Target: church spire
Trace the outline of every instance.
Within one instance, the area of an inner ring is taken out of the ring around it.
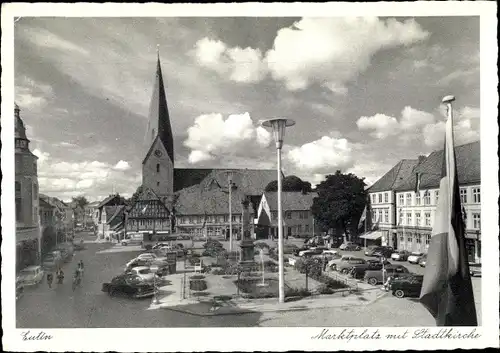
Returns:
[[[149,119],[146,140],[146,153],[148,152],[157,136],[163,144],[173,164],[174,161],[174,151],[173,138],[164,85],[161,68],[159,52],[159,46],[157,46],[157,66],[154,87],[149,110]]]

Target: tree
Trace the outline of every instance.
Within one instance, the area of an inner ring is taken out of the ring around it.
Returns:
[[[318,195],[313,201],[312,212],[316,220],[324,230],[332,229],[341,231],[345,234],[347,239],[350,239],[350,235],[357,232],[358,223],[366,203],[366,195],[364,179],[359,178],[351,173],[345,175],[338,171],[333,175],[327,175],[325,180],[318,184],[316,190]]]
[[[310,182],[304,181],[298,177],[294,175],[290,175],[282,179],[282,190],[285,192],[291,192],[295,191],[302,192],[311,192],[312,188]],[[267,185],[265,189],[266,192],[277,192],[277,180],[274,180]]]
[[[79,207],[83,209],[89,202],[88,201],[85,197],[86,196],[77,196],[72,198],[72,202],[74,205]]]

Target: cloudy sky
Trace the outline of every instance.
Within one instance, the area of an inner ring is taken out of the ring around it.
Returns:
[[[156,65],[156,46],[160,45],[160,54],[175,142],[176,167],[228,167],[275,168],[275,150],[270,133],[258,126],[259,120],[272,117],[286,117],[296,120],[296,125],[286,131],[283,165],[286,173],[297,175],[314,183],[338,169],[354,173],[372,183],[401,159],[426,154],[442,146],[444,117],[440,101],[444,95],[453,94],[457,97],[455,137],[458,144],[479,140],[479,17],[355,18],[23,18],[15,22],[15,94],[35,154],[39,156],[39,180],[41,192],[67,200],[72,196],[85,194],[91,201],[106,196],[114,190],[128,197],[139,186],[149,103],[152,92]]]

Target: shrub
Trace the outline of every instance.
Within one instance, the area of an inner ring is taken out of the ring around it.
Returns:
[[[328,286],[329,285],[323,283],[319,287],[318,285],[317,289],[316,289],[319,294],[333,294],[334,292],[334,290]]]
[[[320,259],[314,258],[308,258],[304,259],[298,259],[295,264],[295,267],[298,272],[303,274],[307,272],[310,277],[313,278],[321,276],[322,272],[322,262]]]
[[[196,279],[194,280],[190,280],[190,289],[194,291],[203,291],[207,289],[207,284],[205,280],[201,279]]]
[[[270,246],[267,243],[263,242],[255,242],[254,245],[256,249],[263,249],[268,251],[270,250]]]
[[[290,288],[285,291],[285,297],[306,297],[311,295],[311,292],[308,290],[304,288]]]

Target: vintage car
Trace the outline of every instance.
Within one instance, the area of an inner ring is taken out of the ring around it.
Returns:
[[[401,265],[391,265],[384,266],[384,269],[374,270],[367,270],[365,273],[364,280],[372,285],[376,285],[380,283],[384,283],[384,280],[387,280],[391,276],[396,277],[401,274],[406,274],[410,272],[407,268]]]
[[[358,265],[362,265],[366,263],[367,262],[363,259],[359,258],[351,258],[351,259],[341,262],[336,266],[336,270],[341,273],[344,274],[348,274],[354,266]]]
[[[423,253],[419,252],[412,252],[408,257],[407,261],[410,263],[414,264],[418,264],[420,260],[424,255]]]
[[[148,266],[136,266],[138,267],[134,267],[129,271],[127,273],[135,275],[141,278],[141,280],[145,281],[146,282],[153,282],[155,279],[159,281],[160,277],[151,271],[150,267]]]
[[[381,270],[382,268],[382,263],[380,262],[369,262],[367,261],[363,264],[354,265],[349,272],[350,276],[356,279],[363,279],[366,271],[369,270]]]
[[[397,251],[392,253],[390,258],[395,261],[406,261],[410,255],[410,254],[408,251],[404,250],[399,250]]]
[[[355,260],[360,259],[356,256],[352,255],[342,255],[341,258],[332,260],[328,262],[327,267],[328,268],[335,271],[339,265],[340,263],[345,262],[352,260]]]
[[[348,242],[341,244],[339,247],[340,250],[349,251],[357,251],[361,250],[361,247],[358,245],[354,243],[351,242]]]
[[[469,264],[469,268],[470,276],[472,277],[477,276],[481,277],[481,264],[479,263],[471,263]]]
[[[16,283],[20,284],[24,287],[25,286],[30,286],[39,284],[43,279],[44,277],[44,272],[41,266],[29,266],[20,271],[19,275],[17,276]]]
[[[418,263],[420,267],[424,267],[426,266],[426,262],[427,256],[425,253],[419,260]]]
[[[103,283],[102,287],[102,291],[108,293],[110,296],[123,295],[134,298],[148,297],[154,295],[154,288],[153,284],[143,281],[139,276],[132,274],[123,274],[116,277],[114,277],[110,283]]]
[[[423,276],[411,274],[407,276],[394,277],[390,277],[387,284],[388,290],[392,292],[392,294],[398,298],[409,297],[416,297],[420,296],[423,280]]]

